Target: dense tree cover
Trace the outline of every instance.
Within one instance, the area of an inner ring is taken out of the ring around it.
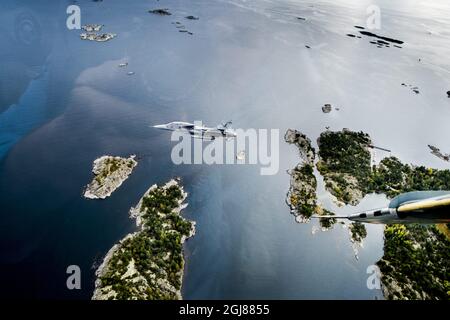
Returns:
[[[362,241],[367,235],[367,231],[364,225],[365,224],[363,224],[359,222],[353,222],[355,223],[351,223],[349,227],[350,228],[351,236],[352,240],[358,242],[362,242]]]
[[[368,182],[367,190],[371,192],[384,193],[389,197],[393,197],[401,193],[420,190],[450,190],[450,170],[438,170],[421,166],[413,166],[401,163],[396,157],[390,157],[382,160],[379,166],[374,166],[372,175]]]
[[[317,165],[318,170],[325,177],[326,186],[337,198],[345,203],[349,203],[348,195],[343,192],[350,184],[348,176],[356,178],[358,185],[363,195],[370,193],[383,193],[390,197],[393,197],[404,192],[419,190],[450,190],[450,170],[437,170],[420,166],[414,166],[402,163],[395,157],[384,158],[378,166],[370,167],[370,154],[368,147],[371,142],[370,138],[366,133],[345,131],[333,132],[323,132],[318,140],[320,147],[319,152],[320,160]]]
[[[316,192],[317,182],[315,177],[313,173],[313,167],[309,164],[304,164],[298,166],[291,171],[291,176],[294,182],[291,186],[290,199],[291,206],[297,213],[301,215],[305,218],[309,218],[316,212],[317,202],[317,197]]]
[[[371,175],[370,161],[371,157],[367,147],[371,142],[370,137],[366,134],[362,132],[344,131],[337,132],[327,131],[322,133],[318,140],[320,161],[316,164],[319,171],[324,178],[328,188],[331,186],[330,180],[334,181],[336,185],[337,190],[329,190],[339,198],[347,196],[344,191],[349,185],[348,181],[345,177],[349,175],[355,177],[359,183],[359,187],[364,190],[367,181]],[[348,201],[343,202],[348,203]]]
[[[176,291],[182,286],[180,278],[184,264],[181,239],[182,236],[189,236],[192,228],[192,223],[181,217],[179,213],[175,211],[183,195],[181,189],[177,184],[166,188],[161,187],[151,190],[149,194],[142,199],[141,216],[143,221],[142,229],[121,243],[109,262],[105,272],[100,278],[102,288],[109,286],[117,293],[116,299],[177,299]],[[132,261],[137,272],[127,277],[125,275]],[[168,283],[172,288],[167,288]]]
[[[321,218],[320,217],[319,222],[322,228],[329,229],[333,227],[333,225],[338,221],[334,218]],[[323,214],[326,215],[335,215],[334,213],[328,210],[324,209],[323,210]]]
[[[340,191],[346,189],[350,183],[345,178],[345,174],[349,174],[357,179],[359,187],[363,195],[369,193],[383,193],[392,198],[401,193],[419,190],[450,190],[450,171],[433,169],[422,166],[414,166],[402,163],[395,157],[384,158],[378,166],[370,167],[370,153],[367,148],[371,142],[368,134],[343,131],[341,132],[324,132],[319,139],[320,148],[319,153],[321,159],[317,166],[327,182],[327,188],[334,187],[332,191],[341,201],[348,203],[350,199]],[[412,299],[427,298],[449,299],[449,242],[434,226],[430,227],[415,225],[394,225],[385,227],[385,255],[379,263],[380,268],[385,276],[384,283],[392,289],[393,281],[401,287],[401,291],[392,293],[388,298],[408,298]],[[356,240],[366,236],[366,231],[363,225],[354,223],[351,227],[352,238]]]
[[[385,227],[385,234],[384,257],[376,264],[381,268],[383,284],[387,287],[388,299],[437,299],[446,300],[450,299],[450,242],[443,234],[438,231],[434,225],[429,226],[419,225],[391,225]]]
[[[369,193],[382,193],[391,198],[405,192],[420,190],[450,190],[450,170],[441,170],[404,164],[395,157],[384,158],[379,165],[371,167],[370,162],[370,153],[368,148],[371,143],[370,137],[362,132],[344,131],[338,132],[327,131],[321,134],[318,140],[319,148],[318,154],[320,159],[316,166],[324,178],[327,189],[341,201],[347,204],[352,202],[352,192],[357,187],[363,196]],[[449,277],[450,273],[449,240],[434,226],[410,225],[392,225],[386,226],[385,233],[384,256],[378,263],[383,274],[383,284],[388,289],[386,298],[391,299],[407,298],[412,299],[430,298],[435,299],[450,299]],[[353,240],[359,241],[366,237],[367,233],[363,223],[352,223],[350,229]],[[309,213],[315,210],[301,207],[311,196],[316,202],[316,194],[308,193],[298,193],[299,199],[297,203],[303,211]],[[313,179],[309,176],[312,168],[305,168],[297,175],[307,183]]]

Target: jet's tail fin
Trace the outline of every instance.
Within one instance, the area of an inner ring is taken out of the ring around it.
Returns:
[[[227,128],[232,125],[232,120],[228,121],[222,124],[223,129],[224,128]]]

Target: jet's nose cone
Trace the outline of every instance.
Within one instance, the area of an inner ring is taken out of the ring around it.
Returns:
[[[160,124],[162,125],[154,125],[153,128],[163,129],[167,129],[167,126],[164,124]]]

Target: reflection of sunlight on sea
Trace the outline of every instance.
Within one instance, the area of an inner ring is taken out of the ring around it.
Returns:
[[[63,35],[67,47],[58,42],[49,60],[53,78],[48,106],[56,115],[18,143],[1,167],[2,194],[8,203],[8,214],[5,218],[4,243],[16,243],[14,250],[4,251],[5,259],[15,257],[14,251],[30,253],[28,261],[46,262],[24,266],[25,273],[33,275],[45,294],[69,297],[72,293],[49,287],[65,267],[74,260],[90,267],[93,257],[103,254],[132,227],[127,211],[151,184],[165,181],[175,175],[180,175],[189,194],[186,216],[198,222],[197,235],[185,244],[189,255],[183,290],[187,298],[370,298],[374,295],[366,287],[366,268],[382,255],[382,226],[367,225],[368,234],[358,262],[353,256],[347,230],[338,225],[332,230],[312,235],[311,230],[319,221],[297,224],[284,201],[290,183],[286,171],[299,162],[295,147],[285,144],[282,137],[287,128],[299,129],[314,141],[324,129],[340,130],[344,127],[368,132],[378,145],[391,149],[404,162],[444,168],[449,164],[429,154],[428,143],[445,149],[450,131],[447,121],[450,111],[445,93],[450,87],[448,78],[449,44],[445,12],[442,1],[430,3],[411,1],[382,1],[383,23],[380,33],[405,40],[405,48],[396,50],[377,49],[364,40],[349,39],[345,34],[354,31],[353,24],[365,24],[367,1],[274,1],[169,1],[167,5],[174,15],[168,17],[149,16],[147,1],[86,3],[86,19],[107,25],[109,31],[120,34],[113,41],[101,44],[80,41],[77,31],[46,31],[51,40]],[[200,120],[212,126],[231,118],[235,128],[275,128],[280,130],[280,171],[276,176],[261,177],[256,166],[174,166],[170,161],[170,135],[147,126],[177,120]],[[143,156],[134,174],[106,202],[88,202],[80,197],[82,188],[91,177],[92,160],[104,153],[127,155],[133,152]],[[323,182],[319,180],[319,197],[326,207],[343,214],[387,205],[388,200],[379,195],[369,195],[356,207],[336,208],[323,189]],[[194,33],[191,37],[178,33],[171,23],[175,20],[184,21]],[[93,284],[93,274],[87,275],[82,294],[89,298]],[[400,86],[403,81],[419,86],[421,95],[414,95]],[[321,108],[327,102],[341,109],[324,115]],[[200,15],[200,21],[185,22],[186,14]],[[24,108],[25,117],[31,121],[36,118]],[[121,69],[116,65],[127,60],[128,67]],[[28,251],[26,243],[34,243],[33,253]],[[31,197],[28,206],[23,197]],[[17,279],[26,279],[17,271]]]

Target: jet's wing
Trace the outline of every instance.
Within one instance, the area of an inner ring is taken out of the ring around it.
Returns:
[[[410,203],[408,203],[400,206],[397,210],[399,212],[405,212],[422,211],[432,209],[436,209],[444,207],[449,207],[450,210],[450,197],[445,197],[447,198],[433,199],[426,200]]]
[[[311,218],[315,218],[319,219],[322,218],[326,218],[343,219],[349,219],[349,216],[335,215],[312,215]]]

